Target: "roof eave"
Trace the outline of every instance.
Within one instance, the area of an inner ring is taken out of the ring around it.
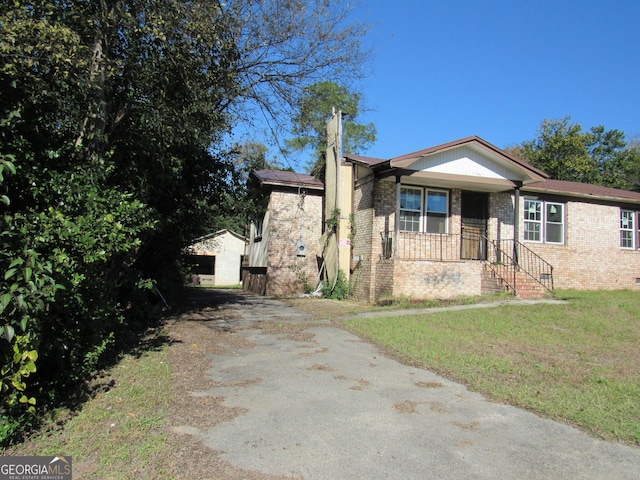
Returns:
[[[524,192],[541,193],[580,198],[590,200],[606,201],[609,202],[634,204],[635,205],[640,205],[640,199],[633,199],[617,196],[601,195],[585,193],[566,191],[555,189],[535,187],[535,185],[521,189]]]
[[[303,189],[322,191],[324,190],[324,185],[314,185],[302,183],[285,182],[271,181],[264,181],[260,183],[263,185],[282,187],[293,188],[305,188]]]

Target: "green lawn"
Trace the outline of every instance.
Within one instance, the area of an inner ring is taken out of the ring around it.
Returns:
[[[555,297],[570,301],[567,305],[530,305],[475,309],[406,317],[393,317],[393,311],[385,318],[348,320],[343,324],[352,331],[394,351],[407,360],[459,381],[497,401],[506,402],[532,410],[550,418],[571,423],[604,438],[640,445],[640,292],[621,291],[607,292],[559,291]]]
[[[95,479],[132,479],[136,478],[163,479],[173,478],[172,465],[167,465],[167,458],[170,454],[167,444],[166,419],[171,400],[171,366],[169,362],[168,349],[165,345],[160,349],[147,351],[139,355],[127,355],[109,371],[108,376],[110,383],[84,404],[80,410],[71,416],[61,409],[56,412],[64,428],[55,428],[55,422],[53,418],[42,432],[26,441],[0,453],[4,455],[72,455],[74,462],[74,478]]]

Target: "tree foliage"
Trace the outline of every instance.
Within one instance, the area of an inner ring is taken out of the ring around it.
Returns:
[[[292,109],[304,85],[326,78],[357,77],[361,28],[343,23],[349,10],[342,2],[283,0],[234,0],[224,3],[201,0],[84,0],[70,3],[56,0],[25,0],[0,4],[0,278],[0,390],[0,444],[30,421],[33,410],[47,406],[92,371],[109,348],[163,304],[157,291],[172,292],[181,280],[180,251],[192,239],[223,223],[246,193],[237,188],[240,176],[233,153],[223,143],[236,121],[256,116],[256,110],[274,118]]]
[[[282,165],[274,159],[268,161],[267,156],[268,148],[262,143],[248,141],[243,144],[236,145],[229,155],[233,162],[235,174],[229,178],[229,182],[233,185],[232,194],[227,195],[221,209],[226,213],[218,217],[213,230],[229,229],[238,233],[246,233],[246,229],[250,223],[261,220],[266,210],[268,200],[263,193],[260,186],[250,175],[252,171],[267,169],[285,169]]]
[[[361,40],[368,31],[368,26],[358,22],[354,13],[355,3],[348,0],[232,0],[226,3],[228,12],[236,19],[234,36],[240,56],[237,77],[241,92],[231,106],[231,110],[242,120],[252,124],[255,117],[266,118],[276,134],[282,127],[287,127],[291,117],[297,113],[300,99],[305,96],[307,86],[328,80],[348,85],[362,76],[368,53],[362,49]]]
[[[298,112],[293,118],[293,131],[294,137],[288,140],[287,144],[290,149],[297,151],[308,149],[312,150],[314,159],[310,167],[312,174],[321,175],[324,170],[324,160],[327,143],[326,132],[326,123],[334,109],[342,111],[343,121],[343,147],[345,152],[357,154],[369,147],[376,139],[376,128],[372,123],[364,124],[358,123],[362,98],[360,94],[351,92],[345,87],[329,80],[309,85],[298,104]]]
[[[538,136],[533,140],[524,142],[514,149],[514,153],[547,173],[555,179],[589,183],[624,189],[638,189],[640,185],[640,151],[636,146],[627,144],[624,132],[615,129],[607,130],[602,126],[593,127],[585,132],[580,124],[571,122],[570,116],[556,120],[544,120],[538,130]]]

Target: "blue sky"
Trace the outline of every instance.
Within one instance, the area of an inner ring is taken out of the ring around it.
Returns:
[[[542,120],[569,116],[586,130],[597,125],[623,130],[629,139],[640,134],[640,0],[581,1],[555,0],[522,1],[406,0],[363,0],[356,11],[361,20],[373,26],[366,45],[373,48],[371,72],[358,86],[370,110],[360,121],[375,123],[379,139],[364,155],[389,158],[476,134],[500,148],[534,138]]]

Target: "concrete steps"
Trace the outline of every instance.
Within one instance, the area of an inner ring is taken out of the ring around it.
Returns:
[[[544,287],[537,282],[529,275],[522,271],[517,271],[515,279],[515,294],[518,299],[536,299],[545,297],[548,292]],[[483,269],[482,288],[482,293],[485,294],[507,292],[514,293],[512,286],[509,284],[513,282],[513,279],[508,283],[491,268],[485,264]],[[510,277],[514,273],[510,271]]]

